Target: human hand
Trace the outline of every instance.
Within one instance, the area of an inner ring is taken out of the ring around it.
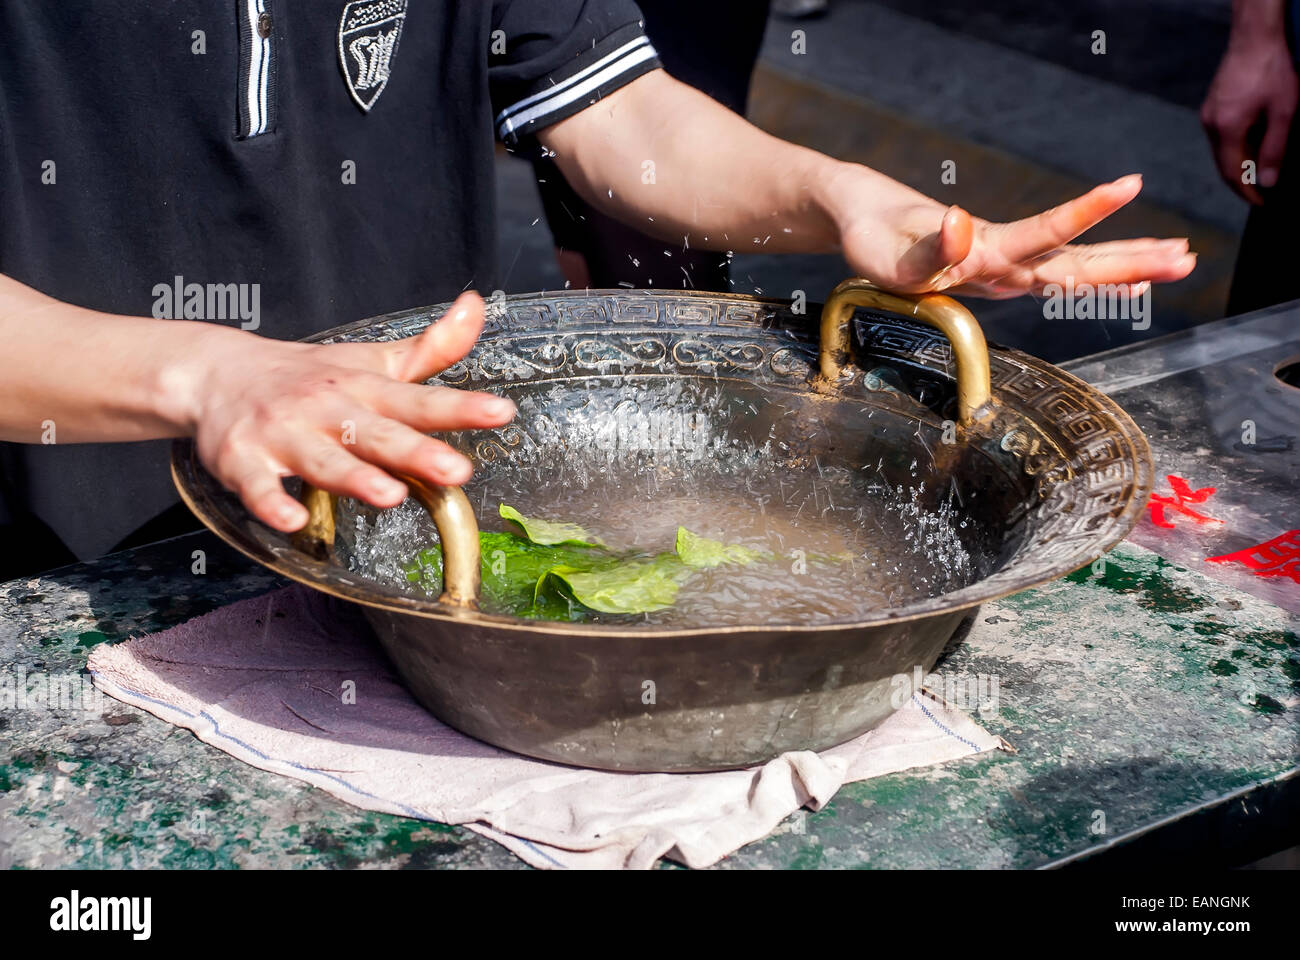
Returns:
[[[1127,288],[1130,295],[1140,294],[1146,283],[1179,280],[1195,267],[1195,254],[1189,253],[1187,239],[1136,239],[1077,245],[1068,242],[1128,203],[1141,189],[1141,175],[1126,176],[1033,217],[1007,223],[995,223],[974,217],[958,206],[949,207],[869,169],[853,165],[827,186],[827,208],[836,222],[844,255],[855,272],[886,288],[904,293],[943,292],[997,298],[1040,293],[1048,283],[1116,284]]]
[[[1257,206],[1265,201],[1254,183],[1244,182],[1245,162],[1255,162],[1255,183],[1267,189],[1277,182],[1300,92],[1300,86],[1282,26],[1247,20],[1235,25],[1226,54],[1220,64],[1201,109],[1201,119],[1209,137],[1218,169],[1225,182],[1244,199]]]
[[[421,383],[466,356],[484,327],[484,301],[471,291],[459,298],[444,317],[418,336],[389,343],[324,345],[277,341],[225,330],[202,350],[201,373],[190,393],[192,431],[202,463],[264,523],[283,532],[297,531],[308,521],[307,510],[285,492],[281,478],[296,475],[320,488],[386,508],[402,503],[408,488],[390,474],[396,471],[443,485],[459,485],[473,473],[470,460],[427,432],[498,427],[512,420],[516,409],[510,399]]]

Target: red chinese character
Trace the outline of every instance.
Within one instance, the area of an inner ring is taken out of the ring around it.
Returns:
[[[1228,554],[1207,558],[1207,562],[1224,563],[1231,562],[1240,563],[1251,569],[1255,576],[1274,577],[1287,576],[1300,584],[1300,529],[1288,531],[1268,541]]]
[[[1166,510],[1173,510],[1188,517],[1198,524],[1219,523],[1224,521],[1196,512],[1185,505],[1205,503],[1217,490],[1212,486],[1193,491],[1185,480],[1175,475],[1166,475],[1174,494],[1173,497],[1153,493],[1147,506],[1151,513],[1151,520],[1156,526],[1164,528],[1173,528],[1175,524],[1166,519]]]

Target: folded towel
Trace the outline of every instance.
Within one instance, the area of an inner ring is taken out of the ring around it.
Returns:
[[[649,868],[664,855],[692,867],[706,866],[766,835],[801,807],[820,809],[842,784],[996,749],[1002,742],[928,692],[918,694],[875,730],[830,750],[789,752],[757,768],[702,774],[636,774],[586,770],[522,757],[465,736],[429,715],[407,692],[355,608],[305,588],[291,587],[230,605],[166,631],[93,650],[89,665],[96,684],[108,694],[194,732],[198,738],[256,767],[309,782],[358,807],[467,827],[501,843],[531,865],[552,868]]]

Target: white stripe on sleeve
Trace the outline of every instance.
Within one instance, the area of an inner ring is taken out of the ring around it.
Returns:
[[[608,55],[585,70],[553,88],[531,96],[502,111],[498,116],[499,123],[498,132],[503,139],[512,132],[549,113],[555,112],[584,97],[621,74],[648,60],[654,59],[658,54],[645,37],[641,37]]]

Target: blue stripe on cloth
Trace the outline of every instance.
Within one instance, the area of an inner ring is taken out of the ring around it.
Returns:
[[[945,725],[928,709],[916,694],[912,694],[912,698],[917,704],[927,718],[928,718],[941,730],[966,745],[970,747],[976,752],[980,752],[980,748],[973,742],[957,734]]]

